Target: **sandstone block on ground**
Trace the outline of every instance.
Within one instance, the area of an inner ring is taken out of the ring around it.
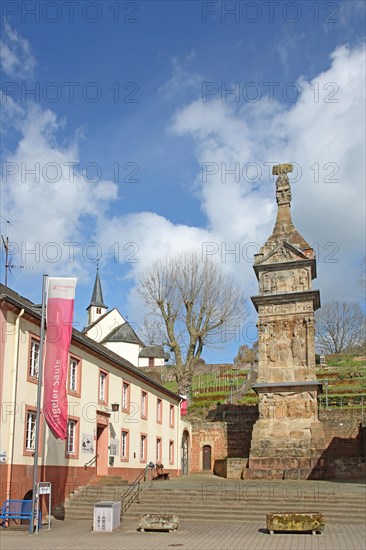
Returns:
[[[145,514],[140,516],[139,521],[139,526],[141,531],[149,530],[170,531],[176,530],[178,528],[179,520],[178,516],[174,514]]]
[[[324,528],[324,516],[320,513],[267,513],[267,528],[272,535],[274,531],[310,531],[314,534],[317,532],[321,532]]]

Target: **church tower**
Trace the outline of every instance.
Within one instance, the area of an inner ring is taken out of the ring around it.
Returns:
[[[93,323],[106,313],[108,308],[104,303],[99,272],[99,265],[97,265],[96,277],[90,304],[87,308],[88,313],[88,317],[87,326]]]

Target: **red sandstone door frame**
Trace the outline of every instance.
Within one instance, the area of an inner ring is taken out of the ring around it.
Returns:
[[[101,476],[108,475],[108,442],[109,420],[110,414],[101,411],[97,411],[96,442],[96,453],[97,457],[96,462],[96,475]]]

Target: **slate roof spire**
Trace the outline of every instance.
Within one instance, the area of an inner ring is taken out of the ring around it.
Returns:
[[[97,262],[97,266],[96,275],[91,301],[87,309],[88,310],[91,306],[99,307],[107,309],[107,307],[104,303],[101,284],[99,273],[99,262]]]

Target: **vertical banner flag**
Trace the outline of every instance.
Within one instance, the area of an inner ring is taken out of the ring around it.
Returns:
[[[55,278],[49,277],[46,310],[46,333],[44,369],[44,398],[43,411],[45,420],[55,437],[65,440],[67,436],[67,426],[68,410],[66,386],[68,367],[68,354],[71,340],[74,305],[76,278]]]

